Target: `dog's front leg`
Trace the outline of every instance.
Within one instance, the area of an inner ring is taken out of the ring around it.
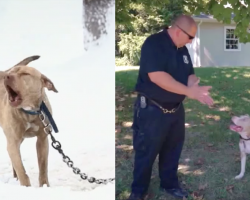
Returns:
[[[15,179],[16,177],[18,181],[18,179],[17,174],[13,166],[12,165],[13,171],[13,175]],[[22,138],[22,142],[21,140],[20,145],[22,144],[23,140]]]
[[[21,185],[26,186],[31,186],[29,177],[28,176],[26,173],[25,169],[23,165],[21,157],[20,148],[21,142],[14,140],[16,141],[7,141],[7,150],[11,160],[13,167],[16,172],[16,173]]]
[[[16,177],[18,181],[18,178],[15,170],[13,166],[13,176],[15,179]]]
[[[241,154],[241,171],[239,175],[234,178],[236,179],[240,179],[244,176],[246,163],[246,153],[242,151]]]
[[[49,188],[48,173],[48,155],[49,151],[48,138],[46,134],[46,137],[44,133],[40,133],[42,134],[37,137],[36,149],[37,147],[37,153],[39,169],[39,186],[42,187],[45,183]]]

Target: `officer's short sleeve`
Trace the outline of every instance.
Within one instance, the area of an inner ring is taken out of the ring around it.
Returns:
[[[165,59],[161,50],[161,48],[158,41],[154,38],[149,38],[151,37],[147,38],[142,46],[141,50],[141,54],[140,67],[143,71],[143,72],[147,73],[159,71],[166,71],[166,66],[164,65],[164,61]],[[166,54],[165,56],[167,56]]]
[[[193,64],[191,64],[190,67],[190,71],[189,75],[191,75],[195,74]]]
[[[186,49],[189,59],[190,62],[189,67],[189,75],[191,75],[195,74],[193,65],[192,60],[187,48]]]

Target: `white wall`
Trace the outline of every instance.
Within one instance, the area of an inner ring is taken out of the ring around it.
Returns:
[[[226,67],[249,66],[250,60],[249,53],[250,47],[250,43],[246,43],[246,44],[241,43],[241,50],[239,51],[226,51],[224,50],[225,46],[225,31],[224,27],[227,26],[232,26],[230,25],[226,25],[219,23],[213,23],[203,22],[200,28],[201,38],[201,42],[200,46],[201,52],[201,66],[204,67],[221,67],[225,66]],[[212,34],[215,36],[211,37],[211,35]]]

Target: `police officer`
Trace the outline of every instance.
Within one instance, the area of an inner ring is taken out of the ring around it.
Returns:
[[[181,188],[178,181],[177,172],[178,164],[182,149],[185,137],[185,113],[182,101],[187,97],[208,105],[213,105],[213,100],[208,93],[212,86],[198,86],[199,80],[195,75],[191,59],[188,50],[185,45],[191,43],[196,34],[197,28],[195,21],[190,17],[186,15],[181,15],[175,19],[171,26],[163,30],[148,37],[142,46],[141,51],[140,67],[136,86],[135,88],[138,93],[138,96],[134,106],[133,137],[133,143],[135,155],[132,188],[131,194],[128,200],[143,200],[147,192],[150,182],[153,164],[158,154],[159,158],[158,166],[160,181],[160,188],[172,195],[180,198],[187,197],[187,192]]]

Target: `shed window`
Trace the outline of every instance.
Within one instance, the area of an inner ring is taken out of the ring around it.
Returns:
[[[225,34],[224,41],[225,39],[224,46],[224,50],[227,51],[240,51],[240,45],[238,37],[234,35],[234,32],[235,28],[233,27],[225,27]]]

